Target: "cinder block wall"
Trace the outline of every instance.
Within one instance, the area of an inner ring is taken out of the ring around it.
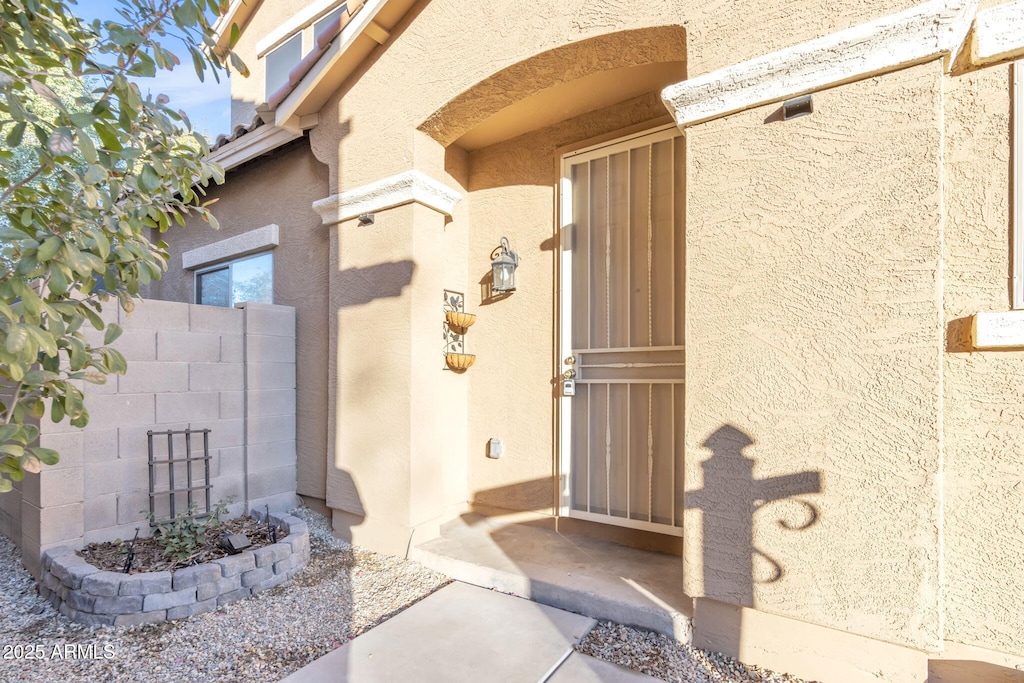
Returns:
[[[89,424],[84,430],[42,419],[40,445],[60,451],[60,464],[26,477],[18,492],[0,495],[0,529],[23,547],[25,565],[36,574],[41,551],[59,544],[80,547],[91,542],[131,538],[139,526],[145,536],[150,529],[142,511],[149,509],[148,431],[209,428],[211,503],[233,495],[232,516],[246,509],[269,504],[272,510],[284,510],[296,503],[295,398],[295,311],[292,307],[248,303],[233,309],[152,300],[139,303],[131,315],[115,313],[125,332],[113,345],[129,360],[126,376],[111,376],[106,385],[85,385]],[[167,436],[153,439],[155,457],[167,457]],[[177,435],[172,444],[175,458],[185,458],[185,436]],[[157,489],[167,484],[167,466],[155,468]],[[193,456],[202,455],[203,439],[199,434],[192,436]],[[176,484],[188,481],[184,464],[175,467]],[[157,515],[168,513],[166,497],[159,497]],[[196,480],[203,479],[203,462],[194,463]],[[177,512],[187,507],[186,495],[177,496]],[[193,497],[204,508],[206,496],[198,490]]]

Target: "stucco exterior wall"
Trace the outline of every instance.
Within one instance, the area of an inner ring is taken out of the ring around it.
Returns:
[[[617,0],[598,2],[580,0],[532,5],[527,13],[516,3],[481,3],[470,0],[434,0],[417,3],[395,30],[385,49],[380,49],[322,109],[320,122],[310,135],[316,155],[332,168],[332,181],[340,188],[354,187],[417,166],[434,163],[422,156],[414,131],[445,103],[499,71],[545,51],[572,45],[592,37],[651,26],[685,26],[687,37],[687,71],[690,77],[911,7],[915,0],[854,2],[849,0],[795,6],[762,0],[744,4],[743,11],[732,11],[720,3],[660,1],[640,4]],[[596,69],[610,68],[617,58],[611,51]],[[359,121],[375,121],[373,126],[359,126]],[[519,97],[530,94],[528,83]]]
[[[274,248],[274,303],[295,307],[297,320],[297,423],[298,493],[322,499],[326,497],[328,367],[328,291],[329,233],[311,207],[312,202],[327,195],[327,171],[311,154],[305,140],[299,140],[258,162],[229,172],[226,183],[210,190],[208,198],[217,198],[211,209],[220,222],[220,230],[214,233],[205,222],[193,219],[183,228],[173,228],[161,237],[169,246],[169,269],[151,291],[150,298],[191,303],[194,299],[194,272],[182,270],[182,252],[271,224],[280,227],[280,244]]]
[[[941,67],[937,62],[815,94],[815,115],[786,122],[770,120],[777,106],[765,106],[688,129],[686,476],[685,576],[687,592],[926,650],[940,647],[940,405],[939,383],[942,333],[938,312],[941,229]],[[808,479],[798,495],[759,480],[802,474]],[[752,479],[742,471],[743,458],[752,459]],[[813,523],[802,531],[785,529],[778,519],[793,527]],[[753,512],[752,539],[743,537]]]
[[[1024,453],[1020,447],[1024,440],[1024,355],[1021,351],[983,352],[971,350],[967,318],[979,311],[1007,311],[1010,301],[1008,288],[1010,219],[1008,198],[1010,185],[1010,72],[1002,65],[947,80],[945,190],[948,216],[945,240],[944,312],[947,334],[944,362],[945,452],[945,588],[946,640],[1024,655],[1024,542]]]
[[[815,93],[815,115],[782,123],[776,105],[756,108],[687,129],[686,475],[685,582],[689,594],[930,652],[942,650],[944,640],[1022,653],[1020,573],[1023,537],[1019,480],[1024,363],[1015,352],[970,353],[963,319],[977,311],[1007,309],[1008,78],[1005,66],[949,77],[937,61]],[[322,325],[309,338],[328,339],[329,358],[298,364],[316,369],[313,410],[330,416],[326,474],[302,454],[325,451],[300,445],[299,492],[324,491],[338,529],[354,527],[379,548],[405,549],[416,527],[467,500],[505,508],[554,512],[556,470],[553,389],[557,313],[555,203],[559,150],[666,114],[655,96],[622,92],[622,102],[590,113],[561,90],[576,80],[671,63],[682,80],[911,8],[919,0],[803,3],[675,1],[574,0],[530,6],[462,0],[422,0],[323,108],[299,162],[289,152],[233,174],[215,211],[250,229],[274,221],[282,226],[282,253],[289,220],[270,217],[282,204],[304,212],[311,202],[415,168],[464,195],[450,218],[417,203],[381,209],[370,227],[351,220],[325,228],[309,211],[301,264],[293,268],[307,276],[310,255],[331,252],[312,271],[330,273],[330,302],[316,298],[324,279],[296,300],[302,357],[304,304],[316,305]],[[478,112],[543,96],[566,120],[463,150],[455,142],[496,122]],[[440,292],[446,288],[466,292],[466,309],[480,316],[465,341],[477,364],[462,376],[441,369]],[[254,75],[232,86],[237,102],[261,98],[264,77],[253,46],[298,6],[266,0],[238,44]],[[490,253],[504,234],[521,256],[519,292],[496,302],[483,299]],[[485,458],[486,441],[495,435],[506,443],[502,460]],[[329,385],[315,385],[326,361]],[[191,296],[184,281],[167,290]]]

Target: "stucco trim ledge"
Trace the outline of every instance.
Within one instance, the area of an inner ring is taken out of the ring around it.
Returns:
[[[983,65],[1024,55],[1024,0],[1016,0],[1011,2],[984,10],[979,12],[974,26],[971,59],[974,64]]]
[[[1024,348],[1024,310],[1020,311],[992,312],[978,312],[973,318],[972,331],[973,347],[978,350]]]
[[[934,0],[911,9],[775,52],[666,87],[662,92],[663,101],[681,128],[754,107],[907,67],[945,55],[949,66],[965,41],[976,13],[979,0]]]
[[[279,244],[279,226],[275,224],[271,224],[244,233],[187,251],[182,253],[182,267],[186,270],[195,269],[221,261],[248,255]]]
[[[413,169],[313,202],[313,209],[321,215],[324,225],[332,225],[365,214],[397,207],[406,204],[416,202],[450,217],[456,204],[463,198],[461,194],[418,170]]]

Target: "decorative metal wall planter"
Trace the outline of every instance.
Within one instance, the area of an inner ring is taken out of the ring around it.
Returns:
[[[475,322],[476,315],[464,312],[464,293],[444,289],[444,303],[445,321],[443,325],[444,353],[447,368],[458,373],[465,372],[475,361],[475,355],[465,353],[464,335],[467,329]]]
[[[460,311],[450,310],[446,312],[446,320],[450,328],[456,330],[460,335],[465,334],[466,329],[473,325],[476,319],[476,315]]]
[[[457,353],[448,353],[446,356],[446,363],[450,369],[456,372],[461,373],[474,364],[476,358],[475,354]]]

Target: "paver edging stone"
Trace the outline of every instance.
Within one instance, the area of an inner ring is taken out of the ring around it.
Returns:
[[[304,568],[310,557],[308,527],[303,520],[288,514],[271,514],[271,518],[287,534],[277,543],[173,572],[149,572],[129,575],[101,570],[88,563],[67,546],[54,547],[44,552],[41,563],[42,575],[37,586],[39,594],[70,620],[90,626],[127,626],[185,618],[246,598],[284,583]],[[253,517],[263,517],[254,510]]]

